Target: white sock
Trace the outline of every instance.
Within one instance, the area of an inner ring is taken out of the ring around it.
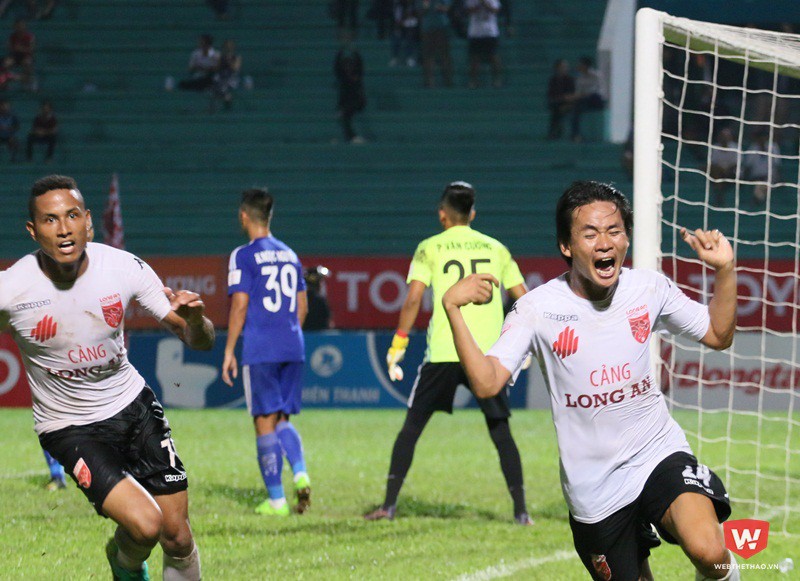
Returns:
[[[304,477],[308,478],[308,474],[305,472],[298,472],[298,473],[294,475],[293,480],[296,483],[300,478]]]
[[[143,546],[135,542],[125,529],[120,526],[118,526],[114,534],[114,539],[118,549],[116,557],[117,562],[121,567],[130,571],[140,571],[143,564],[150,555],[151,548]]]
[[[201,577],[201,568],[200,564],[199,551],[195,542],[192,551],[188,556],[182,558],[170,556],[164,553],[163,564],[163,581],[200,581]]]
[[[269,498],[268,500],[269,504],[272,508],[277,509],[281,508],[285,505],[287,504],[286,497],[281,497],[283,498],[275,499]]]

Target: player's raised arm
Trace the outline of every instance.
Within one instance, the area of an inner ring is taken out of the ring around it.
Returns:
[[[732,344],[736,323],[737,282],[734,253],[729,240],[718,230],[706,230],[698,229],[691,233],[683,227],[680,232],[682,237],[697,254],[704,263],[715,270],[715,276],[712,299],[709,304],[710,323],[708,331],[701,341],[705,345],[716,350],[726,349]]]
[[[164,292],[169,300],[172,310],[163,318],[162,323],[192,349],[201,350],[209,350],[213,347],[215,336],[213,324],[204,314],[205,306],[199,294],[186,290],[179,290],[176,294],[168,287],[164,287]]]
[[[448,318],[453,334],[454,342],[459,359],[467,375],[475,395],[482,398],[491,397],[499,393],[511,378],[511,373],[495,358],[484,355],[468,328],[460,310],[461,307],[471,303],[483,304],[491,299],[494,286],[499,286],[499,282],[492,274],[481,273],[470,275],[453,285],[443,296],[442,303]]]

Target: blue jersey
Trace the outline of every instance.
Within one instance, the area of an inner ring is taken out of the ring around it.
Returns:
[[[250,296],[243,332],[242,365],[248,365],[267,362],[304,361],[305,356],[303,336],[297,313],[297,293],[306,289],[301,265],[295,253],[286,245],[272,236],[254,239],[250,244],[240,246],[232,252],[229,263],[228,294],[243,292]]]

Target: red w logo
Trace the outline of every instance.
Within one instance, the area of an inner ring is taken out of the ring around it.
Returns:
[[[577,352],[578,346],[578,338],[575,334],[575,330],[568,326],[559,334],[558,339],[553,343],[553,352],[562,359]]]
[[[36,327],[32,330],[30,335],[32,339],[43,343],[55,336],[57,331],[57,323],[53,320],[51,316],[47,315],[42,320],[37,323]]]

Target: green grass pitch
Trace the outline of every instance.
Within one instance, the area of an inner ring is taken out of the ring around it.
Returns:
[[[523,458],[529,508],[536,524],[529,528],[512,525],[511,505],[482,416],[476,411],[458,411],[451,417],[437,413],[421,438],[409,477],[401,494],[397,521],[367,523],[360,516],[382,500],[391,447],[403,417],[403,411],[306,411],[294,420],[302,434],[313,485],[313,504],[309,514],[282,519],[259,516],[252,509],[266,496],[256,464],[252,428],[245,410],[169,411],[178,451],[188,469],[190,484],[190,510],[194,532],[200,547],[205,579],[489,579],[498,578],[562,580],[588,578],[574,553],[558,476],[558,462],[552,424],[547,411],[515,411],[511,426]],[[0,579],[104,579],[110,577],[102,547],[112,531],[112,522],[98,518],[72,482],[66,491],[45,492],[46,467],[34,433],[30,410],[0,410]],[[692,568],[678,547],[662,545],[650,559],[657,579],[694,579]],[[773,564],[788,556],[800,565],[799,537],[771,534],[768,549],[750,559],[747,564]],[[762,471],[783,471],[785,454],[761,458]],[[153,579],[161,579],[160,548],[148,559]],[[752,506],[735,507],[733,518],[752,518]],[[779,575],[773,571],[749,571],[748,578],[760,579]],[[707,428],[719,418],[706,418]]]

